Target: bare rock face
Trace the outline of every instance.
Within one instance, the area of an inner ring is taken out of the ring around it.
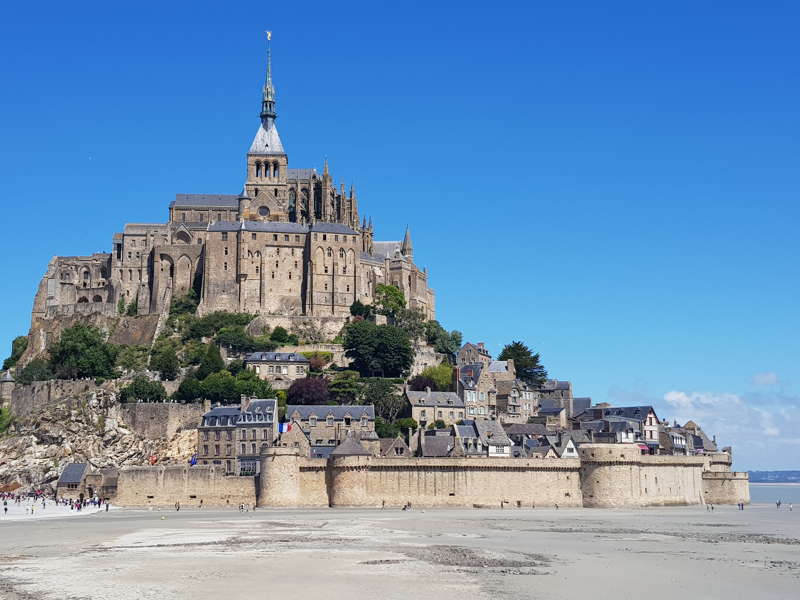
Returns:
[[[125,422],[123,406],[117,400],[116,392],[92,386],[84,392],[61,398],[51,398],[47,404],[16,418],[8,432],[0,438],[0,489],[21,487],[25,489],[53,487],[65,465],[72,462],[85,462],[96,468],[147,465],[151,456],[156,456],[159,463],[186,463],[195,450],[196,429],[180,429],[169,439],[150,439],[138,433]]]

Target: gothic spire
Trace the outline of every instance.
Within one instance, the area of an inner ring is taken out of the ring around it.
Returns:
[[[413,247],[411,239],[410,230],[408,226],[407,226],[405,231],[405,235],[402,243],[401,250],[403,255],[409,258],[413,258]]]
[[[274,120],[277,116],[275,110],[275,90],[272,82],[271,71],[271,31],[267,31],[267,63],[265,83],[263,88],[262,99],[262,108],[260,116],[264,125],[267,126],[267,121]]]

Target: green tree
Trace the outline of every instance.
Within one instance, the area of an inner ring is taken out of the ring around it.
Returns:
[[[163,385],[159,382],[150,381],[146,377],[138,376],[133,379],[132,383],[122,389],[120,393],[120,401],[124,403],[137,402],[158,402],[163,401],[166,397],[166,391]]]
[[[403,308],[397,312],[395,319],[395,325],[406,333],[409,338],[413,343],[417,343],[425,337],[426,332],[425,317],[422,311],[415,309]]]
[[[533,353],[526,344],[520,341],[513,341],[504,347],[499,357],[499,361],[513,359],[516,372],[518,378],[535,387],[541,387],[547,379],[547,371],[541,363],[539,353]]]
[[[330,397],[327,380],[321,377],[297,378],[290,386],[287,393],[287,399],[289,404],[310,404],[319,405],[326,404],[330,401]]]
[[[275,342],[279,344],[286,344],[289,339],[289,334],[287,330],[281,326],[277,326],[272,332],[270,339]]]
[[[117,347],[106,342],[100,330],[91,326],[78,324],[63,331],[60,339],[50,349],[51,367],[57,378],[74,379],[88,377],[115,377],[114,368],[118,351]]]
[[[116,365],[120,368],[126,371],[141,371],[145,369],[147,365],[148,353],[148,349],[143,346],[125,346],[120,348],[116,361]]]
[[[375,422],[375,431],[379,438],[395,438],[400,433],[400,429],[396,422],[392,423],[387,421],[380,417],[376,417]]]
[[[421,376],[432,379],[435,383],[434,389],[438,391],[452,391],[453,375],[453,368],[448,364],[443,363],[442,365],[428,367],[422,371]]]
[[[196,377],[190,376],[183,380],[176,391],[173,396],[176,401],[183,402],[192,402],[202,398],[204,393],[203,385]]]
[[[170,305],[170,316],[191,315],[195,314],[199,303],[197,293],[192,289],[186,294],[172,299]]]
[[[236,390],[239,396],[247,396],[253,398],[275,398],[275,393],[269,382],[262,380],[252,369],[242,369],[236,376]]]
[[[202,361],[207,351],[206,345],[196,340],[193,340],[185,345],[183,349],[183,361],[186,366],[193,365],[199,365]]]
[[[136,316],[138,313],[138,297],[132,301],[128,304],[125,315],[129,316]]]
[[[117,304],[117,311],[119,315],[124,315],[126,311],[126,305],[124,297],[120,297]]]
[[[438,321],[432,320],[425,323],[425,337],[428,344],[434,347],[435,351],[447,355],[449,360],[453,362],[462,344],[462,335],[460,331],[455,330],[448,332],[444,329]]]
[[[359,397],[359,404],[371,404],[375,406],[376,415],[388,422],[393,422],[405,408],[407,404],[394,385],[385,379],[373,378],[365,381]]]
[[[0,434],[5,433],[8,429],[13,421],[13,416],[9,407],[5,406],[5,407],[0,408]]]
[[[386,316],[393,321],[399,312],[406,307],[406,302],[402,291],[397,287],[393,285],[378,284],[375,288],[375,303],[377,307],[377,312]]]
[[[400,418],[395,421],[395,425],[399,428],[401,432],[405,433],[409,428],[413,431],[417,430],[419,426],[418,422],[415,419],[408,417],[404,418]]]
[[[158,371],[162,379],[169,380],[174,380],[178,375],[180,368],[180,363],[177,354],[176,345],[172,340],[164,339],[160,339],[154,346],[150,359],[150,366],[151,370]]]
[[[217,311],[193,320],[189,324],[184,335],[184,341],[192,339],[200,339],[204,337],[212,337],[218,333],[222,328],[230,326],[238,326],[245,327],[252,321],[255,315],[242,313],[231,313],[224,311]]]
[[[345,370],[337,373],[330,382],[328,388],[333,399],[340,404],[350,404],[354,403],[361,389],[361,385],[359,381],[359,372],[351,370]]]
[[[240,395],[237,386],[237,381],[230,372],[224,370],[212,373],[205,378],[202,383],[203,387],[204,397],[213,402],[218,402],[224,404],[237,403],[240,399]]]
[[[203,380],[211,374],[221,371],[225,368],[225,364],[222,358],[218,347],[214,343],[209,343],[206,348],[206,352],[197,370],[196,375],[198,379]]]
[[[36,381],[46,381],[54,378],[54,374],[48,361],[44,359],[39,358],[31,360],[27,365],[17,372],[15,381],[21,384],[28,385]]]
[[[214,338],[215,343],[219,345],[228,347],[235,352],[251,352],[255,350],[256,343],[254,339],[246,333],[244,327],[240,325],[232,325],[221,328]]]
[[[27,336],[17,336],[12,342],[11,354],[4,362],[2,368],[3,370],[7,370],[15,366],[22,355],[28,347],[28,340]]]
[[[389,377],[398,377],[408,370],[413,362],[414,352],[408,337],[404,331],[396,327],[388,325],[377,325],[369,321],[356,321],[347,325],[344,330],[344,336],[343,345],[346,350],[346,355],[353,360],[352,367],[359,371],[362,376],[370,376],[378,374]]]
[[[230,362],[227,366],[227,370],[231,372],[235,376],[245,369],[245,364],[243,360],[239,359],[235,359]]]
[[[374,306],[365,304],[360,301],[361,300],[357,300],[350,306],[350,312],[352,316],[356,317],[360,317],[366,320],[374,320],[375,312]]]

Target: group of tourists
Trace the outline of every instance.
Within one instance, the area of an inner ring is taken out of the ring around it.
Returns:
[[[0,492],[0,502],[2,502],[2,513],[4,517],[8,515],[9,507],[15,505],[24,506],[26,515],[34,516],[40,511],[45,511],[50,504],[58,507],[69,508],[69,510],[79,512],[88,508],[92,508],[100,510],[105,506],[106,513],[110,506],[109,500],[95,496],[91,498],[57,498],[49,497],[44,493],[34,492],[22,494],[7,492]]]

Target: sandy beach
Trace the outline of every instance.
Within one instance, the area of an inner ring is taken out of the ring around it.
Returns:
[[[251,512],[187,509],[176,511],[115,510],[74,518],[0,522],[0,598],[17,600],[94,599],[145,600],[247,598],[258,590],[257,597],[366,597],[392,599],[507,598],[632,598],[645,594],[651,600],[688,596],[725,600],[741,598],[780,599],[795,597],[800,581],[800,511],[790,512],[759,504],[740,511],[727,505],[710,512],[704,507],[627,510],[576,509],[383,511],[379,510],[262,510]]]

